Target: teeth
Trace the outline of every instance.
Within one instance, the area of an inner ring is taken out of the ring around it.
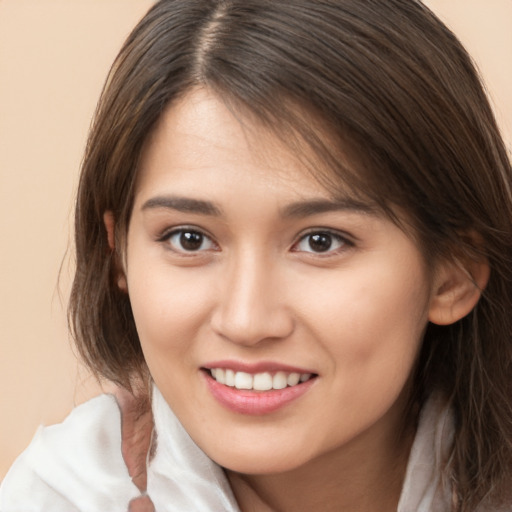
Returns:
[[[220,368],[218,370],[217,368],[214,377],[217,381],[223,384],[227,383],[226,382],[225,374],[225,370]]]
[[[244,372],[236,372],[235,379],[235,387],[238,389],[244,389],[249,390],[253,388],[253,379],[252,375],[249,374]]]
[[[209,371],[213,378],[219,383],[242,390],[248,390],[265,391],[273,389],[279,390],[305,382],[311,378],[312,374],[308,373],[300,374],[295,372],[289,373],[282,371],[278,371],[273,375],[268,372],[258,373],[253,375],[245,372],[236,372],[230,369],[214,368]]]
[[[273,380],[273,388],[276,389],[283,389],[288,386],[287,385],[287,375],[283,372],[278,372],[274,375]]]
[[[266,373],[261,373],[254,375],[253,380],[253,390],[264,391],[272,389],[273,385],[273,379],[270,373],[264,372]]]
[[[234,387],[235,385],[235,372],[232,370],[227,369],[225,372],[225,383],[227,386]]]
[[[293,386],[298,384],[300,380],[300,374],[298,373],[292,373],[288,375],[287,380],[287,385],[289,386]]]

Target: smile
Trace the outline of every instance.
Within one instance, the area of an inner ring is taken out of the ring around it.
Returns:
[[[313,374],[309,373],[303,373],[278,371],[274,373],[266,372],[252,374],[241,371],[235,371],[231,369],[217,368],[211,368],[210,374],[218,383],[241,390],[267,391],[272,390],[279,390],[306,382],[312,378]]]
[[[203,367],[201,372],[205,379],[206,385],[214,399],[224,407],[235,413],[246,415],[255,415],[259,416],[272,413],[294,402],[308,392],[318,379],[318,374],[302,371],[292,371],[297,369],[279,369],[266,364],[243,368],[249,371],[236,370],[232,368],[227,368],[221,364],[215,364],[208,368]]]

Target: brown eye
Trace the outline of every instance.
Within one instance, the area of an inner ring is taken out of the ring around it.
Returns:
[[[332,236],[328,234],[324,233],[310,235],[308,241],[309,246],[312,251],[317,252],[323,252],[327,251],[331,248],[332,244]]]
[[[189,229],[181,229],[171,232],[167,238],[168,242],[171,246],[172,249],[178,252],[200,252],[214,248],[214,243],[210,238],[201,232]]]
[[[203,235],[199,233],[195,232],[182,232],[179,237],[179,241],[182,248],[188,251],[195,251],[201,248],[201,246],[203,243]]]
[[[338,234],[325,231],[326,232],[321,231],[310,233],[302,237],[296,245],[294,250],[302,252],[315,253],[322,253],[335,252],[352,245],[350,242]]]

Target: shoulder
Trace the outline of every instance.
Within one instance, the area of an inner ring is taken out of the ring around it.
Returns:
[[[15,462],[2,483],[0,490],[0,512],[36,512],[43,511],[62,512],[110,510],[126,510],[128,502],[140,494],[130,477],[122,456],[121,445],[121,414],[115,398],[110,395],[102,395],[75,408],[63,423],[47,427],[40,427],[30,445]]]

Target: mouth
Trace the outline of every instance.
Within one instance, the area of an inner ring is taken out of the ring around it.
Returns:
[[[220,364],[201,368],[208,389],[217,402],[232,412],[244,415],[262,416],[275,412],[297,400],[308,392],[318,379],[318,375],[314,373],[295,369],[286,370],[282,368],[243,368],[247,371],[233,369]]]
[[[218,368],[203,369],[213,379],[220,384],[240,390],[257,391],[281,390],[289,387],[293,387],[306,382],[316,377],[314,373],[306,373],[279,371],[273,372],[261,372],[253,374],[242,371],[236,371],[231,369],[218,367]]]

